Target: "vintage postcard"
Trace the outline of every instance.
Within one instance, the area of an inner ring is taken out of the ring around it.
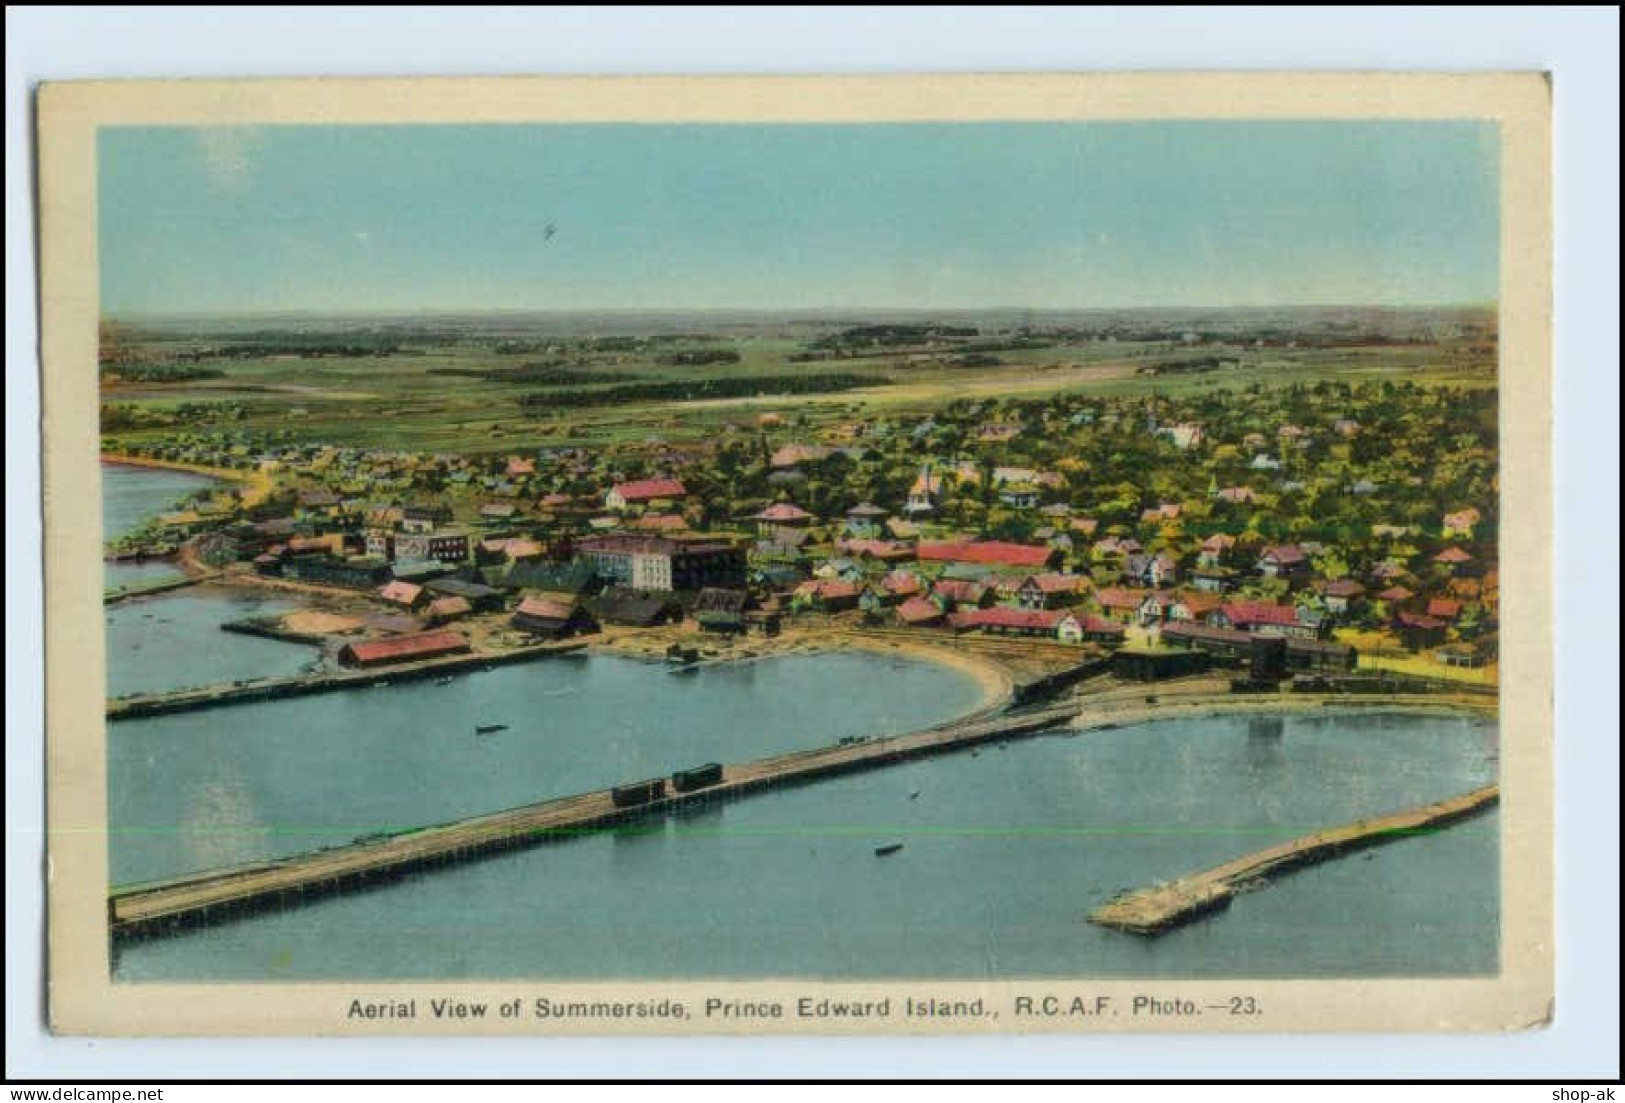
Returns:
[[[75,1034],[432,1034],[1520,1030],[1547,1021],[1552,1004],[1549,88],[1540,74],[1227,74],[833,78],[345,80],[61,83],[40,90],[51,1026]]]

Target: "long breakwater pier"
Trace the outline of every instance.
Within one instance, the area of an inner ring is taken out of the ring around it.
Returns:
[[[1394,841],[1452,823],[1488,809],[1498,801],[1499,787],[1493,784],[1455,797],[1409,810],[1334,827],[1267,848],[1198,873],[1117,897],[1090,913],[1090,922],[1140,935],[1155,936],[1228,906],[1237,892],[1267,877],[1323,861],[1347,852]]]
[[[410,873],[515,848],[568,838],[620,823],[662,814],[701,802],[734,799],[760,790],[797,784],[1012,737],[1034,735],[1072,721],[1081,711],[1077,704],[1068,704],[966,719],[902,735],[869,738],[722,767],[719,776],[694,792],[674,791],[665,779],[549,800],[450,823],[404,831],[287,858],[114,889],[108,900],[110,929],[115,940],[149,935],[396,879]],[[629,808],[623,801],[629,789],[643,798]]]
[[[579,638],[535,644],[500,652],[462,654],[416,662],[393,665],[384,669],[363,669],[259,679],[116,698],[107,702],[106,717],[112,721],[201,709],[237,703],[291,697],[446,676],[586,650],[590,643]]]

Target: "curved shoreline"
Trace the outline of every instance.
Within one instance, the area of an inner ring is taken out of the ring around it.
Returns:
[[[114,453],[102,452],[99,456],[99,462],[105,465],[166,470],[197,475],[227,481],[248,482],[253,480],[255,472],[209,466]]]
[[[1001,708],[1012,700],[1016,683],[1011,672],[993,660],[926,641],[867,638],[862,635],[819,628],[790,627],[781,636],[749,639],[736,646],[734,642],[700,637],[701,642],[726,648],[725,652],[703,662],[730,663],[822,653],[856,650],[909,658],[954,670],[974,682],[980,695],[974,708],[945,722],[962,720]],[[672,634],[610,632],[591,640],[588,648],[593,652],[662,662],[664,644],[678,637]]]

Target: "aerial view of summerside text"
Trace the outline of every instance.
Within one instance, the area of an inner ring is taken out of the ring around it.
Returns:
[[[929,992],[931,979],[1487,977],[1499,974],[1498,439],[1499,136],[1493,122],[1154,122],[103,127],[97,139],[101,474],[106,644],[108,927],[115,981],[898,979]],[[977,1015],[976,1001],[921,1000],[911,1016]]]

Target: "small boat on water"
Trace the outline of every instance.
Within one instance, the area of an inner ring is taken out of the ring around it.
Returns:
[[[905,844],[899,843],[894,843],[885,845],[875,848],[874,853],[875,857],[885,857],[896,853],[902,850]]]
[[[440,685],[449,685],[455,680],[450,675],[436,679],[435,684]]]
[[[475,730],[476,734],[488,734],[497,732],[508,729],[508,725],[504,724],[487,724],[476,726]]]

